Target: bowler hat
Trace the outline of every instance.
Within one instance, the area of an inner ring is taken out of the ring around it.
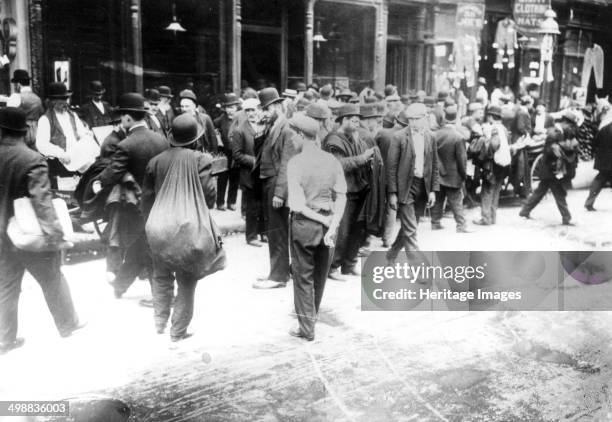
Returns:
[[[389,84],[385,86],[384,91],[384,95],[385,97],[397,94],[397,89],[394,85],[390,84]]]
[[[409,92],[409,99],[414,102],[415,101],[417,101],[419,97],[416,91],[413,91]]]
[[[159,91],[156,89],[147,89],[145,92],[145,96],[146,100],[150,103],[155,104],[159,103],[161,98]]]
[[[346,103],[341,106],[338,111],[338,114],[336,118],[336,122],[340,121],[345,117],[357,116],[361,118],[361,115],[360,110],[358,105],[350,103]]]
[[[353,96],[353,92],[350,89],[346,88],[344,89],[342,89],[336,96],[337,98],[341,98],[344,97],[349,98]]]
[[[171,98],[173,97],[172,92],[170,87],[161,85],[157,88],[159,92],[161,97]]]
[[[331,115],[331,111],[328,106],[324,104],[319,102],[309,104],[305,111],[306,115],[312,118],[321,120],[328,119]]]
[[[289,125],[295,130],[299,131],[303,133],[308,137],[313,138],[317,135],[319,128],[318,122],[314,119],[305,115],[301,114],[295,114],[289,121]]]
[[[364,99],[364,103],[368,104],[369,103],[377,103],[378,101],[378,99],[374,96],[366,96]]]
[[[297,97],[298,93],[298,91],[293,89],[285,89],[282,94],[282,96],[286,97],[293,98]]]
[[[424,99],[424,104],[427,106],[433,107],[435,104],[435,100],[433,96],[426,96]]]
[[[449,95],[447,91],[439,91],[437,97],[437,101],[440,102],[445,101],[448,97]]]
[[[137,93],[125,93],[119,97],[117,111],[121,113],[126,111],[141,112],[146,111],[144,105],[145,99],[141,94]]]
[[[348,102],[351,103],[355,104],[359,104],[360,102],[360,100],[356,93],[353,93],[352,97],[350,98]]]
[[[396,118],[394,114],[391,112],[386,112],[388,113],[384,115],[383,120],[383,127],[387,128],[391,128],[394,126]]]
[[[457,117],[458,110],[456,105],[453,105],[446,107],[444,111],[444,118],[447,123],[453,123],[456,121]]]
[[[496,117],[501,119],[501,108],[498,106],[497,106],[491,105],[493,106],[489,106],[486,113],[488,115],[496,116]]]
[[[27,71],[22,69],[15,69],[13,73],[13,78],[11,79],[11,83],[29,82],[30,81],[30,77]]]
[[[21,109],[16,107],[6,107],[0,110],[0,128],[11,130],[16,132],[20,132],[24,133],[28,131],[28,126],[26,120],[26,116],[25,112]]]
[[[237,95],[233,93],[226,93],[224,96],[222,105],[223,107],[227,107],[240,104],[240,101]]]
[[[195,94],[192,90],[189,89],[185,89],[181,91],[179,95],[180,99],[189,99],[193,101],[193,102],[197,104],[197,98]]]
[[[53,82],[48,86],[47,93],[47,97],[50,99],[64,99],[69,98],[72,94],[67,88],[65,84],[61,82]]]
[[[305,83],[303,82],[298,82],[294,85],[294,89],[298,92],[303,92],[307,90],[307,87]]]
[[[193,143],[203,134],[199,129],[198,123],[193,115],[184,112],[175,118],[172,123],[172,135],[169,143],[173,146],[185,146]]]
[[[367,103],[369,104],[364,104],[360,106],[360,110],[361,116],[364,119],[371,118],[380,117],[383,115],[376,106],[376,104],[375,104]]]
[[[95,80],[91,81],[90,81],[89,87],[88,90],[90,94],[98,95],[102,94],[106,91],[101,81]]]
[[[260,90],[258,95],[261,106],[264,109],[274,103],[281,102],[284,100],[279,97],[278,91],[272,87],[268,88],[264,88]]]

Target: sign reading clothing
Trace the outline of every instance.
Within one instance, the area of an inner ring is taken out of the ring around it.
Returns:
[[[545,18],[545,13],[549,6],[549,0],[515,0],[514,3],[513,13],[514,19],[518,27],[519,32],[531,38],[537,38],[541,23]]]

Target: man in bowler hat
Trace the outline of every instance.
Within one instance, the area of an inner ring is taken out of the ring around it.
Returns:
[[[162,125],[163,129],[166,134],[170,134],[171,126],[173,119],[174,121],[175,113],[172,104],[173,97],[171,88],[162,84],[161,86],[157,87],[160,97],[160,101],[158,105],[157,116]]]
[[[7,102],[7,106],[17,107],[23,110],[26,114],[26,119],[28,126],[28,131],[25,137],[25,141],[28,146],[35,149],[35,145],[38,122],[39,118],[44,114],[45,110],[40,97],[32,91],[30,84],[30,77],[27,71],[22,69],[16,69],[13,73],[13,77],[11,81],[14,85],[15,93],[10,96]]]
[[[128,132],[126,138],[119,143],[111,158],[110,163],[101,173],[94,185],[94,193],[103,189],[111,189],[115,185],[122,182],[127,173],[131,174],[138,185],[142,187],[147,164],[154,157],[169,147],[168,141],[162,136],[147,128],[145,121],[146,111],[143,96],[137,93],[126,93],[119,98],[118,112],[121,116],[122,127]],[[151,262],[144,229],[144,220],[138,222],[137,235],[125,252],[124,259],[111,283],[114,289],[115,297],[120,298],[132,284],[136,277],[144,271],[150,272]]]
[[[287,163],[295,154],[292,138],[294,134],[287,121],[283,101],[275,88],[264,88],[259,93],[259,99],[268,131],[257,157],[254,169],[259,172],[263,185],[263,193],[267,224],[267,232],[270,260],[270,272],[268,276],[257,280],[254,284],[253,288],[264,289],[285,287],[290,277],[288,221],[289,215],[289,209],[287,205]]]
[[[222,211],[226,210],[226,190],[227,192],[227,209],[236,210],[236,202],[240,172],[237,164],[233,161],[232,154],[232,149],[230,133],[232,129],[232,123],[240,103],[239,99],[234,93],[228,93],[224,95],[222,106],[223,113],[217,118],[214,121],[215,128],[219,131],[223,145],[223,152],[227,159],[228,166],[228,170],[220,174],[217,178],[217,199],[216,204],[218,209]]]
[[[111,124],[111,108],[109,103],[103,100],[103,96],[106,91],[102,83],[102,82],[95,80],[90,82],[88,92],[91,99],[80,107],[80,115],[84,122],[91,128],[102,126],[106,126]]]
[[[52,203],[47,163],[42,156],[25,145],[24,137],[28,129],[25,112],[19,108],[9,107],[0,110],[0,167],[2,171],[0,175],[0,355],[23,345],[25,339],[17,337],[18,323],[18,304],[23,275],[27,269],[41,286],[46,301],[61,336],[65,338],[84,325],[79,322],[75,311],[68,285],[61,272],[60,266],[61,262],[59,248],[64,236]],[[14,214],[13,201],[22,197],[29,197],[42,230],[50,244],[58,247],[57,251],[43,252],[27,252],[15,248],[7,234],[8,221]]]

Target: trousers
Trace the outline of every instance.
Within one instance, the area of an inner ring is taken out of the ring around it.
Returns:
[[[149,277],[152,271],[152,264],[150,252],[144,231],[141,236],[128,248],[122,251],[123,255],[116,271],[116,278],[113,284],[115,292],[119,296],[126,292],[138,276],[144,273]],[[113,251],[113,256],[116,256],[117,251]]]
[[[315,324],[332,259],[335,250],[326,246],[323,241],[327,228],[320,223],[310,220],[299,215],[293,215],[291,223],[291,252],[294,293],[294,304],[300,330],[302,334],[308,337],[314,337]]]
[[[31,274],[41,287],[46,302],[59,332],[70,331],[79,323],[73,304],[69,287],[60,270],[61,259],[59,252],[34,253],[30,252],[5,250],[0,255],[0,343],[9,343],[15,341],[18,329],[18,304],[23,276],[26,270]]]
[[[603,86],[604,66],[604,53],[600,45],[594,44],[593,48],[587,48],[584,55],[583,67],[581,77],[581,86],[586,89],[588,85],[592,72],[594,72],[596,85],[600,90]]]
[[[555,179],[544,179],[539,182],[538,186],[528,198],[521,211],[521,214],[529,214],[540,202],[548,191],[551,190],[557,206],[561,214],[563,222],[571,222],[571,217],[566,200],[567,192],[562,181]]]
[[[608,182],[612,183],[612,171],[600,171],[596,176],[591,184],[590,189],[589,195],[586,201],[585,206],[590,207],[594,206],[594,203],[598,195]]]
[[[216,203],[217,207],[225,206],[226,191],[227,189],[227,205],[235,205],[236,201],[239,184],[240,172],[240,168],[233,168],[218,175],[217,180],[217,198]]]
[[[382,239],[383,243],[387,245],[391,243],[394,230],[397,218],[397,210],[391,208],[388,202],[385,206],[384,229]]]
[[[171,319],[171,329],[170,334],[172,338],[180,338],[184,336],[191,321],[193,316],[195,291],[197,284],[197,277],[179,269],[170,267],[160,260],[153,259],[153,277],[152,286],[154,306],[154,319],[157,330],[164,330],[170,316],[171,305],[174,294],[174,283],[176,279],[177,290],[174,307]]]
[[[503,186],[503,179],[497,179],[492,182],[485,178],[482,183],[481,198],[481,216],[483,221],[487,224],[496,224],[496,213],[499,203],[499,198],[501,190]]]
[[[465,219],[463,207],[463,188],[456,188],[440,185],[440,190],[436,194],[436,201],[431,213],[431,219],[432,225],[440,224],[444,211],[444,204],[446,199],[448,199],[448,203],[456,221],[457,229],[461,229],[465,227]]]
[[[419,250],[417,240],[417,228],[420,217],[424,215],[427,201],[427,195],[423,178],[414,177],[410,188],[410,192],[407,202],[398,204],[398,208],[397,212],[400,220],[400,230],[389,251],[392,257],[396,257],[400,250],[404,248],[406,252]]]
[[[251,188],[243,186],[242,189],[242,204],[244,208],[245,222],[245,234],[247,242],[257,239],[257,236],[264,233],[265,229],[261,197],[261,192],[258,192],[256,187]]]
[[[367,197],[368,189],[365,189],[359,192],[347,194],[347,199],[344,211],[338,230],[334,255],[331,267],[334,271],[339,268],[343,271],[349,271],[353,269],[357,263],[358,252],[366,233],[366,224],[365,220],[359,218]]]
[[[266,232],[268,239],[268,244],[270,259],[270,271],[268,279],[273,281],[286,283],[289,279],[290,275],[289,248],[289,236],[288,232],[289,226],[289,209],[284,206],[277,209],[273,208],[272,202],[276,183],[276,177],[270,177],[263,180],[264,197],[266,216]]]

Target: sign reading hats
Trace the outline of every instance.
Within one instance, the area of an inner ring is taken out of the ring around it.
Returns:
[[[170,145],[177,147],[186,146],[196,142],[197,139],[201,137],[203,133],[200,129],[195,117],[184,112],[175,118],[172,123],[172,135],[170,141]]]
[[[271,87],[269,88],[265,88],[259,91],[259,100],[263,109],[275,103],[284,101],[279,95],[277,90]]]
[[[545,19],[545,13],[549,7],[549,0],[514,0],[513,16],[518,28],[519,32],[530,38],[538,39],[541,22]]]
[[[67,88],[65,84],[61,82],[53,82],[48,86],[47,93],[47,97],[50,99],[65,99],[69,98],[72,94]]]

